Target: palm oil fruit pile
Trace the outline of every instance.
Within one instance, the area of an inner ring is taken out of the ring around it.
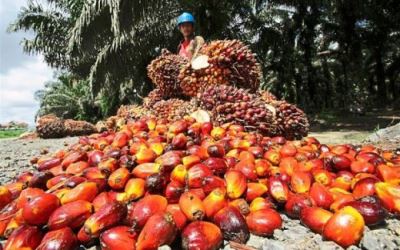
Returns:
[[[215,127],[210,123],[199,123],[187,117],[174,123],[148,118],[130,121],[117,132],[111,131],[81,137],[77,143],[57,152],[32,161],[38,171],[21,173],[13,182],[0,187],[0,236],[6,239],[3,250],[26,249],[75,249],[80,245],[100,245],[102,249],[156,249],[162,245],[169,245],[174,249],[219,249],[225,240],[245,245],[250,233],[268,238],[282,226],[282,213],[299,220],[313,231],[343,247],[357,245],[363,235],[364,227],[383,223],[386,217],[400,214],[400,156],[397,152],[380,150],[372,146],[357,147],[350,145],[323,145],[313,138],[305,138],[300,141],[289,141],[282,137],[265,137],[260,134],[244,132],[244,126],[228,124]]]

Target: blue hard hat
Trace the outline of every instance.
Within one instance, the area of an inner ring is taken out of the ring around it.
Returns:
[[[195,23],[195,19],[194,19],[193,15],[187,12],[185,12],[181,14],[178,18],[178,26],[183,23],[187,22],[195,24],[193,23]]]

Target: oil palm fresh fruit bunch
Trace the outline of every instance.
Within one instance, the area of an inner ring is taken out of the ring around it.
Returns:
[[[36,130],[38,134],[41,138],[60,138],[65,136],[66,134],[65,128],[63,120],[55,116],[56,115],[49,114],[38,118],[36,125]]]
[[[169,121],[175,121],[181,119],[182,119],[186,116],[188,116],[199,108],[196,101],[194,100],[190,101],[186,101],[181,99],[170,99],[168,100],[163,100],[156,103],[154,105],[152,109],[154,114],[159,118],[161,119],[165,119]]]
[[[149,94],[143,100],[143,106],[147,108],[151,108],[155,103],[159,101],[164,100],[163,92],[158,88],[155,89],[149,92]]]

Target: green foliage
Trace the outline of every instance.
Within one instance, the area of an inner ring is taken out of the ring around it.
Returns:
[[[12,130],[0,130],[0,139],[11,138],[17,137],[21,135],[22,133],[26,132],[26,129],[14,129]]]

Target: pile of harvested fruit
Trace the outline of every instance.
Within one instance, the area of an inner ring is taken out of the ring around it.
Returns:
[[[357,244],[363,236],[364,227],[381,224],[389,216],[397,216],[400,212],[400,152],[380,150],[372,146],[357,147],[352,145],[323,145],[313,138],[305,138],[300,141],[289,141],[282,137],[267,137],[255,132],[246,132],[243,125],[224,124],[215,127],[210,122],[198,123],[191,117],[170,123],[164,119],[144,118],[128,121],[118,132],[110,131],[79,138],[79,142],[51,155],[32,160],[38,171],[34,173],[25,172],[16,177],[15,181],[0,187],[0,236],[8,240],[3,245],[4,250],[19,249],[75,249],[80,245],[88,246],[98,244],[104,249],[156,249],[162,245],[169,245],[174,249],[218,249],[223,246],[224,240],[245,245],[250,233],[267,237],[282,226],[281,212],[300,220],[305,226],[344,247]]]

